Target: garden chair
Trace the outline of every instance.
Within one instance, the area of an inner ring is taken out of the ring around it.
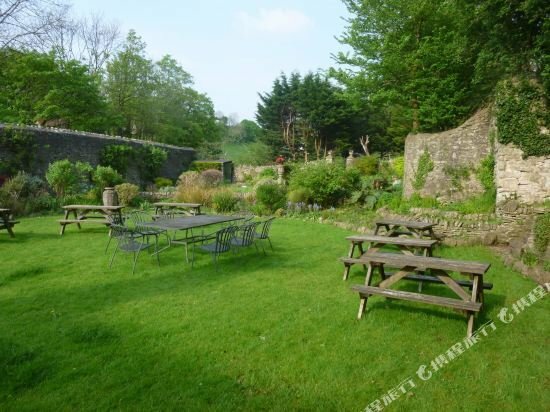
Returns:
[[[141,251],[149,248],[152,246],[142,234],[124,226],[112,224],[111,226],[112,234],[112,238],[116,239],[117,245],[110,260],[109,268],[111,268],[116,254],[119,250],[126,253],[133,253],[133,258],[132,275],[134,274],[137,260]],[[158,267],[160,267],[160,262],[158,253],[156,254]]]
[[[258,223],[259,231],[256,231],[254,235],[256,240],[267,240],[269,243],[272,251],[273,251],[273,247],[270,238],[270,231],[271,225],[275,217],[271,217],[261,222]],[[265,248],[262,243],[262,249],[263,247],[264,255],[265,253],[266,255]]]
[[[255,235],[256,233],[256,227],[262,222],[251,222],[237,227],[234,236],[231,240],[231,245],[233,248],[233,250],[237,250],[253,245],[256,247],[256,251],[260,252],[259,251],[256,241]]]
[[[108,233],[109,238],[105,251],[106,254],[107,252],[109,247],[112,239],[114,235],[113,232],[112,227],[113,225],[124,226],[125,219],[122,215],[118,214],[110,214],[106,216],[106,219],[109,224],[109,235]],[[143,235],[136,233],[135,234],[135,238],[140,237]]]
[[[148,242],[150,236],[154,236],[155,240],[155,253],[159,252],[158,246],[158,242],[160,235],[165,235],[169,245],[170,243],[170,238],[168,234],[167,230],[156,228],[149,227],[143,224],[152,221],[151,217],[145,212],[141,211],[134,211],[129,214],[130,221],[132,221],[134,230],[140,234],[146,237]]]
[[[218,268],[217,261],[220,254],[231,251],[231,241],[233,238],[238,227],[233,226],[229,226],[221,229],[209,236],[204,236],[199,247],[200,249],[210,253],[214,262],[216,269]],[[196,241],[194,244],[193,242],[192,266],[193,268],[194,263],[195,245]],[[212,240],[212,242],[204,244],[207,240]]]

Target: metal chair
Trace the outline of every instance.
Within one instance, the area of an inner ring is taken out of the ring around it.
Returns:
[[[233,248],[233,250],[238,250],[247,247],[251,246],[253,243],[256,248],[256,251],[260,252],[259,251],[255,238],[256,228],[261,222],[250,222],[252,223],[247,223],[236,228],[234,236],[231,240],[231,245]]]
[[[211,243],[203,244],[199,246],[200,249],[210,253],[214,262],[216,269],[218,268],[217,261],[220,254],[231,251],[231,240],[233,239],[235,232],[237,228],[234,226],[228,226],[217,231],[210,236],[203,237],[202,242],[209,240],[213,240]],[[195,243],[193,243],[192,268],[194,264]]]
[[[273,247],[270,238],[270,231],[271,225],[275,217],[271,217],[261,222],[259,222],[260,230],[260,232],[256,231],[254,235],[256,240],[267,240],[269,243],[272,251],[273,251]],[[262,243],[262,248],[264,252],[266,255],[265,248]]]
[[[113,232],[112,227],[113,225],[124,226],[125,218],[120,214],[116,213],[114,214],[110,214],[106,215],[106,219],[109,225],[109,234],[108,232],[109,239],[105,249],[105,253],[107,253],[109,247],[112,239],[113,237]],[[140,234],[136,233],[134,234],[136,238],[143,236]]]
[[[159,252],[158,245],[159,235],[165,235],[167,239],[169,246],[170,244],[170,238],[168,234],[167,230],[146,226],[145,223],[152,222],[151,217],[146,213],[142,211],[132,211],[129,216],[130,220],[133,224],[134,231],[146,237],[148,241],[150,236],[155,236],[155,253]]]
[[[140,252],[154,246],[147,242],[145,237],[138,233],[124,226],[111,224],[112,238],[117,239],[117,245],[110,260],[109,268],[111,268],[117,251],[120,251],[133,254],[133,259],[132,274],[134,274],[137,261]],[[158,253],[156,254],[158,267],[160,267],[160,262]],[[141,241],[136,240],[141,238]]]

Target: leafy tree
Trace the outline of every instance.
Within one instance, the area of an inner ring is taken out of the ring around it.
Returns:
[[[358,137],[369,132],[368,115],[366,110],[353,102],[340,88],[331,83],[327,77],[319,74],[308,73],[303,77],[297,73],[293,73],[289,78],[284,74],[275,80],[270,93],[260,94],[260,102],[256,116],[258,123],[264,131],[264,140],[272,147],[274,151],[296,159],[302,154],[306,157],[310,156],[321,157],[327,149],[334,149],[339,152],[358,145]]]
[[[145,51],[146,45],[132,29],[128,34],[122,48],[116,55],[114,59],[107,64],[107,76],[104,87],[109,101],[119,117],[117,133],[126,136],[134,136],[143,138],[152,134],[150,121],[152,116],[153,72],[153,62],[146,57]]]
[[[96,80],[88,74],[86,67],[75,61],[60,63],[52,55],[35,52],[22,52],[10,50],[2,50],[0,56],[0,120],[5,122],[29,124],[36,122],[42,124],[53,121],[73,129],[92,131],[103,131],[107,126],[110,118],[107,105],[101,94]]]
[[[352,16],[346,33],[340,38],[341,42],[350,46],[354,52],[350,54],[340,53],[337,57],[338,62],[352,68],[335,73],[338,79],[355,91],[367,96],[373,104],[388,108],[391,118],[391,126],[397,126],[402,132],[423,130],[427,131],[440,130],[453,126],[468,115],[479,102],[474,99],[475,95],[469,86],[473,76],[474,50],[468,40],[468,26],[470,16],[460,2],[431,2],[423,0],[413,0],[405,2],[398,0],[381,1],[377,0],[343,0]]]

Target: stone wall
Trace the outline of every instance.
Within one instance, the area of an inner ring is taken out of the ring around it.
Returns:
[[[195,156],[195,149],[187,148],[126,138],[110,136],[99,134],[79,132],[57,129],[29,126],[24,129],[34,134],[37,146],[31,169],[25,171],[38,176],[44,176],[49,163],[59,160],[68,159],[72,161],[88,162],[95,167],[99,162],[102,149],[107,145],[122,144],[138,147],[151,144],[166,151],[169,156],[158,175],[176,180],[183,171],[188,169]],[[139,171],[130,165],[127,173],[129,181],[139,183]],[[9,154],[0,146],[0,161]],[[4,128],[4,124],[0,124],[0,131]]]
[[[541,203],[546,200],[550,200],[550,156],[530,157],[524,159],[522,150],[512,145],[503,145],[497,144],[495,152],[496,167],[495,174],[495,178],[497,189],[497,204],[505,200],[510,198],[519,200],[522,203],[530,205],[536,203]]]
[[[404,196],[409,197],[414,193],[413,182],[418,169],[419,159],[425,150],[429,153],[434,166],[432,171],[428,173],[424,187],[417,192],[422,196],[435,197],[444,201],[454,201],[463,199],[483,192],[483,188],[473,172],[479,165],[491,152],[491,146],[489,136],[491,127],[489,110],[485,109],[480,111],[458,128],[435,134],[424,134],[409,135],[406,140],[405,147]],[[458,168],[467,168],[471,171],[468,178],[461,182],[462,190],[457,190],[451,183],[450,177],[446,171],[447,167]]]

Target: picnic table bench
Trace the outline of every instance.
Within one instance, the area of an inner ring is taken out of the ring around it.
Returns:
[[[6,208],[1,208],[0,211],[0,230],[4,229],[8,231],[8,232],[11,238],[15,237],[13,230],[14,225],[19,223],[19,221],[13,220],[10,218],[10,214],[11,210]]]
[[[414,255],[415,253],[421,253],[425,256],[432,256],[434,247],[438,242],[437,240],[429,239],[403,238],[372,235],[353,235],[346,238],[351,243],[348,255],[348,258],[353,258],[356,250],[359,250],[359,257],[362,257],[366,253],[371,253],[378,252],[381,247],[389,245],[396,246],[403,254],[410,255]],[[343,279],[347,280],[351,266],[353,265],[353,262],[348,261],[344,263],[345,267],[344,272]],[[370,245],[366,252],[364,249],[362,244],[366,242]]]
[[[166,211],[171,212],[175,212],[185,214],[185,213],[193,215],[201,215],[201,208],[202,204],[198,203],[189,203],[167,202],[157,202],[152,205],[155,206],[155,214],[158,217],[164,215]]]
[[[469,261],[465,261],[419,256],[413,256],[391,253],[368,253],[358,258],[343,258],[343,262],[367,264],[368,266],[365,285],[355,285],[351,288],[358,292],[360,297],[360,303],[358,315],[359,319],[363,316],[369,296],[374,295],[384,296],[388,298],[399,299],[436,305],[466,312],[467,316],[467,337],[471,336],[473,332],[475,314],[481,310],[483,302],[483,290],[492,288],[491,284],[483,283],[483,277],[489,268],[491,264]],[[402,279],[428,281],[439,283],[445,285],[456,294],[459,298],[451,298],[391,289],[390,287]],[[470,282],[456,281],[451,275],[454,271],[470,278]],[[381,281],[374,286],[371,285],[375,267],[381,275]],[[392,274],[384,272],[384,265],[399,269]],[[430,272],[432,276],[418,275],[413,272],[420,270]],[[463,287],[471,289],[470,293],[466,292]]]
[[[95,223],[109,226],[111,223],[108,217],[115,214],[122,220],[122,216],[121,212],[124,206],[113,206],[91,205],[68,205],[63,207],[65,211],[64,218],[58,221],[61,226],[60,235],[63,235],[67,225],[76,224],[80,230],[81,228],[81,223]],[[90,213],[95,213],[100,215],[90,215]],[[68,218],[72,214],[74,218]]]
[[[395,219],[380,219],[375,222],[376,227],[373,235],[378,235],[381,229],[385,229],[384,235],[390,237],[394,237],[402,235],[406,235],[418,238],[438,239],[432,228],[438,224],[436,223],[417,221],[411,221]]]

